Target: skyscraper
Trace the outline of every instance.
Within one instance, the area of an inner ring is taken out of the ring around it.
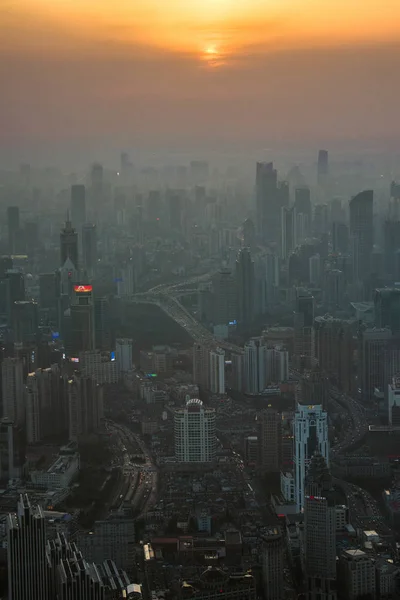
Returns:
[[[46,533],[44,516],[40,507],[31,505],[27,495],[21,495],[18,504],[17,514],[9,514],[7,520],[8,572],[9,600],[50,600],[46,552]]]
[[[14,342],[27,343],[33,343],[37,341],[38,327],[38,306],[36,302],[23,300],[25,301],[15,301],[12,307],[12,325]]]
[[[111,323],[111,310],[109,297],[103,297],[94,298],[94,311],[95,333],[95,348],[101,350],[106,350],[110,351],[114,346]]]
[[[83,285],[75,285],[73,289],[73,294],[71,300],[71,352],[76,356],[79,352],[91,350],[95,350],[95,330],[93,290],[92,285],[85,284]]]
[[[214,325],[227,325],[231,322],[237,319],[237,303],[236,282],[231,270],[227,268],[222,268],[219,272],[214,275],[212,280],[213,296],[213,319]]]
[[[319,150],[318,156],[317,171],[317,176],[318,184],[322,186],[326,183],[326,179],[328,175],[329,171],[329,167],[328,150]]]
[[[283,567],[284,545],[283,537],[281,531],[276,527],[271,527],[261,532],[263,546],[262,563],[263,589],[265,600],[281,600],[284,596],[284,574]]]
[[[375,323],[378,328],[389,328],[394,335],[400,334],[400,288],[383,288],[375,290],[374,297]]]
[[[315,301],[313,296],[306,290],[302,288],[296,288],[296,302],[294,316],[294,352],[298,364],[306,368],[312,368],[315,356],[314,310]]]
[[[353,271],[354,281],[362,281],[371,274],[371,262],[373,246],[373,190],[366,190],[353,197],[350,202],[350,228],[351,248],[353,259]]]
[[[327,414],[323,409],[321,405],[306,405],[298,404],[294,421],[294,462],[295,500],[298,512],[302,510],[304,506],[305,492],[305,483],[308,470],[313,455],[317,452],[323,456],[329,465],[329,458],[328,421]]]
[[[383,228],[384,230],[384,267],[385,273],[393,282],[396,278],[396,253],[400,248],[400,220],[394,219],[389,219],[384,222]]]
[[[313,600],[317,598],[321,600],[336,600],[337,595],[336,588],[336,516],[335,495],[331,476],[324,457],[317,452],[311,459],[306,478],[306,493],[304,503],[304,537],[305,567],[307,582],[308,599]]]
[[[69,439],[76,442],[80,437],[89,435],[95,433],[99,430],[104,415],[103,400],[103,390],[93,377],[75,374],[72,378],[68,380],[68,391],[69,431]]]
[[[70,206],[71,212],[71,223],[75,230],[79,232],[81,231],[82,227],[86,221],[86,192],[84,184],[76,184],[71,186],[71,202]]]
[[[2,387],[2,417],[7,418],[16,425],[22,424],[25,418],[24,395],[24,389],[23,366],[22,360],[15,358],[5,358],[1,365],[2,377],[1,375]]]
[[[261,465],[264,472],[268,473],[279,472],[281,465],[281,450],[282,446],[281,433],[281,429],[282,419],[280,414],[275,410],[271,408],[267,408],[258,416],[259,428],[260,450]]]
[[[372,399],[376,388],[383,391],[388,383],[385,376],[385,362],[387,358],[386,352],[391,340],[392,336],[391,330],[387,328],[371,328],[360,331],[359,340],[359,382],[362,393],[364,399],[368,400]]]
[[[63,267],[67,259],[70,259],[76,270],[79,266],[78,259],[78,235],[76,231],[72,226],[71,222],[67,220],[64,227],[61,231],[60,236],[60,266]]]
[[[286,207],[282,207],[282,211],[281,226],[282,230],[281,243],[281,254],[283,260],[287,260],[295,248],[297,243],[296,236],[296,210],[294,206],[290,208]]]
[[[277,172],[273,167],[273,163],[258,162],[256,166],[256,211],[257,219],[256,224],[258,237],[264,243],[279,242],[280,222],[280,213],[281,207],[278,196],[277,189]]]
[[[133,344],[133,340],[128,338],[125,339],[119,338],[116,341],[116,354],[117,368],[119,373],[125,373],[132,370],[133,366],[132,349]]]
[[[178,462],[210,462],[214,460],[216,455],[216,446],[217,442],[216,433],[216,418],[215,409],[203,406],[203,403],[197,399],[191,399],[186,401],[186,406],[175,410],[174,423],[175,447],[175,457]]]
[[[248,325],[252,322],[254,315],[254,294],[255,280],[254,263],[251,256],[250,250],[247,248],[242,248],[238,254],[236,262],[236,270],[235,275],[236,279],[237,301],[237,318],[240,325]]]
[[[210,363],[209,373],[210,379],[210,389],[211,393],[216,394],[225,394],[225,352],[220,348],[216,348],[211,350],[209,355]]]
[[[267,384],[267,348],[262,338],[254,338],[245,344],[244,351],[244,367],[245,391],[249,394],[257,394],[263,391]]]
[[[87,272],[91,272],[97,264],[97,232],[95,224],[85,224],[82,228],[82,253],[83,265]]]
[[[8,250],[10,254],[16,254],[18,250],[17,245],[17,235],[20,228],[20,222],[19,207],[15,206],[11,206],[7,208],[7,220],[8,242]]]
[[[58,364],[53,364],[51,367],[37,370],[28,374],[26,381],[26,393],[25,397],[26,407],[26,429],[27,441],[30,443],[36,443],[50,436],[63,436],[67,434],[68,430],[68,402],[66,382],[66,378],[61,376],[60,370]]]
[[[195,343],[193,347],[193,381],[198,385],[206,389],[210,388],[209,387],[209,369],[210,365],[209,360],[209,350],[206,346]]]

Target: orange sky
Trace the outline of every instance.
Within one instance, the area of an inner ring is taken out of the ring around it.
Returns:
[[[398,111],[400,59],[400,0],[0,0],[0,80],[2,84],[0,107],[0,149],[34,147],[37,142],[73,140],[79,146],[104,144],[128,147],[133,139],[139,144],[177,143],[186,139],[195,145],[200,139],[213,146],[217,139],[251,143],[256,139],[308,139],[325,148],[331,137],[372,135],[381,136],[400,134]]]
[[[2,0],[0,27],[3,47],[17,51],[41,51],[50,47],[61,52],[82,52],[84,48],[102,53],[106,43],[108,52],[122,47],[126,50],[143,47],[188,54],[201,59],[206,54],[222,54],[227,61],[230,56],[238,57],[250,48],[258,48],[262,51],[322,45],[334,46],[342,44],[396,40],[400,34],[400,1],[394,0],[129,0]]]

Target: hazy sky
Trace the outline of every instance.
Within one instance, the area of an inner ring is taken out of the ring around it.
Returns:
[[[399,104],[400,40],[400,0],[192,0],[0,0],[0,143],[2,152],[18,156],[48,147],[52,153],[66,148],[93,151],[108,144],[116,148],[169,146],[235,144],[272,143],[294,139],[325,146],[330,140],[393,137],[400,134]]]

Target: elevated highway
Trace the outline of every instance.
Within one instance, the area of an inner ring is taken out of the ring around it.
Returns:
[[[225,340],[216,338],[212,333],[196,320],[194,316],[180,303],[178,298],[173,293],[179,293],[180,290],[184,291],[184,287],[172,286],[158,286],[147,292],[137,294],[131,297],[130,301],[135,303],[150,304],[156,305],[178,324],[187,331],[194,341],[196,343],[214,348],[221,348],[229,353],[240,353],[243,349]],[[180,284],[181,286],[188,285],[193,285],[193,280],[184,284]],[[193,293],[192,289],[189,290]]]

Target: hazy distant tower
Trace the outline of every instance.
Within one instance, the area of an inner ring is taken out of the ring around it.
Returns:
[[[318,185],[324,185],[326,181],[329,171],[328,154],[328,150],[319,150],[318,156],[317,171]]]
[[[353,197],[350,202],[350,226],[351,248],[353,259],[353,273],[354,281],[362,281],[371,274],[371,262],[373,246],[373,190],[366,190]]]
[[[70,260],[76,269],[78,269],[78,236],[76,230],[72,226],[71,221],[67,220],[64,227],[61,231],[60,236],[60,258],[61,268],[69,257]]]

